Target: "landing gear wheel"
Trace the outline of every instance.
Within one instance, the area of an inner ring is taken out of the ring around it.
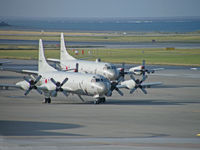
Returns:
[[[51,98],[48,98],[48,103],[51,103]]]
[[[45,98],[43,102],[44,103],[51,103],[51,98]]]
[[[99,104],[100,103],[100,99],[98,99],[94,101],[94,104]]]
[[[94,101],[94,105],[95,104],[105,103],[106,101],[105,97],[101,98],[99,98]]]
[[[101,103],[105,103],[106,101],[105,97],[101,99]]]
[[[42,103],[47,103],[47,99],[49,98],[45,98]]]

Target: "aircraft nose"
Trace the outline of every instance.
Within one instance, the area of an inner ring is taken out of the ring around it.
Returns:
[[[97,89],[100,94],[105,94],[109,89],[108,85],[105,84],[105,83],[101,83],[99,84]]]
[[[117,79],[118,75],[117,76],[117,71],[116,70],[112,70],[112,71],[107,72],[107,77],[109,80],[113,80]]]

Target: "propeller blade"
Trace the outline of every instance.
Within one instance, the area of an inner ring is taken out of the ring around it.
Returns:
[[[122,76],[118,79],[117,84],[124,80],[124,76],[123,78]]]
[[[112,91],[110,89],[106,94],[106,96],[112,96]]]
[[[85,101],[79,94],[78,96],[81,100],[82,102],[86,102]]]
[[[131,74],[130,77],[133,81],[136,81],[134,76]]]
[[[136,89],[137,88],[133,88],[132,90],[131,88],[130,94],[132,94]]]
[[[65,91],[64,90],[62,91],[65,96],[67,97],[69,94]]]
[[[24,76],[23,79],[27,82],[29,83],[29,79],[28,78]]]
[[[142,64],[145,68],[145,60],[143,60]]]
[[[144,75],[141,81],[139,82],[141,83],[145,81],[147,77],[147,76]]]
[[[111,96],[113,91],[116,90],[122,97],[123,95],[123,94],[117,87],[117,86],[120,81],[118,79],[118,82],[115,82],[115,81],[111,83],[111,88],[109,92],[107,93],[109,97],[110,96]]]
[[[30,75],[30,76],[32,80],[36,80],[34,76],[32,75]]]
[[[36,84],[42,77],[43,76],[39,75],[34,82]]]
[[[52,82],[53,83],[57,86],[56,84],[57,82],[52,78],[50,79]]]
[[[40,89],[36,88],[36,89],[39,94],[42,94],[42,91]]]
[[[57,93],[57,91],[55,90],[53,91],[52,92],[52,96],[54,96],[55,97]]]
[[[139,88],[144,92],[142,93],[147,94],[147,91],[143,88]]]
[[[62,87],[68,80],[68,78],[65,78],[61,84]]]
[[[29,94],[29,92],[33,89],[29,88],[25,93],[24,96],[25,94],[25,96]]]
[[[115,89],[122,97],[124,95],[122,91],[117,88]]]

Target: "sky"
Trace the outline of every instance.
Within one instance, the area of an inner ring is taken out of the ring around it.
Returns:
[[[192,16],[200,16],[200,0],[0,0],[0,17],[10,17],[8,16],[16,17],[79,17],[77,18],[85,17],[89,18],[94,17],[102,18],[111,17],[176,17],[187,16],[185,17]]]

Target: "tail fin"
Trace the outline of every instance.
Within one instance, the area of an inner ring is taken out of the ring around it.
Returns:
[[[64,35],[62,32],[61,34],[60,49],[60,63],[64,62],[62,61],[71,60],[76,60],[76,58],[72,57],[67,51],[65,46]]]
[[[39,49],[38,64],[38,72],[40,73],[48,71],[56,71],[56,69],[55,69],[49,65],[46,61],[44,54],[43,44],[41,38],[39,41]]]

